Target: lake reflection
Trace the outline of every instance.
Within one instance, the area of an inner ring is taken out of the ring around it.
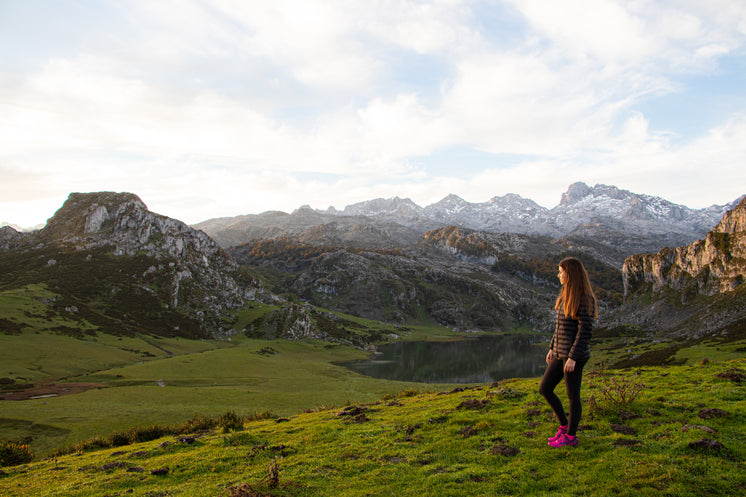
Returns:
[[[377,347],[381,355],[377,355],[371,360],[349,362],[342,365],[365,375],[384,379],[433,383],[485,383],[510,378],[539,376],[544,372],[547,347],[533,345],[546,339],[542,337],[522,335],[486,335],[471,339],[448,342],[397,342]]]

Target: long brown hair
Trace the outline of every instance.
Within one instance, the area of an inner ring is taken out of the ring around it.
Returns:
[[[556,310],[562,309],[565,316],[577,319],[580,308],[584,306],[593,317],[597,317],[597,309],[596,298],[594,293],[587,273],[582,263],[579,259],[572,257],[568,257],[559,262],[559,266],[565,271],[567,278],[566,283],[562,286],[555,305]]]

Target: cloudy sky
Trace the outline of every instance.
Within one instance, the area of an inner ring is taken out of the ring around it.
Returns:
[[[305,203],[321,210],[376,198],[408,197],[423,207],[453,193],[471,202],[484,202],[494,196],[516,193],[551,209],[573,181],[609,184],[696,208],[726,204],[746,192],[746,3],[742,0],[438,0],[428,1],[318,0],[0,0],[0,220],[28,228],[46,221],[72,192],[125,191],[135,193],[154,211],[192,224],[210,218],[279,210],[290,212]]]

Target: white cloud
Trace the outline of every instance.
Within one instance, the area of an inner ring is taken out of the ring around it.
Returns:
[[[50,57],[30,58],[20,71],[11,66],[0,73],[0,166],[3,172],[1,218],[5,218],[10,198],[62,199],[71,191],[130,190],[165,214],[195,222],[210,217],[276,209],[290,210],[304,203],[338,206],[380,196],[408,196],[425,205],[453,192],[475,202],[512,191],[551,207],[571,181],[602,182],[678,200],[716,203],[718,192],[699,193],[700,186],[728,183],[733,190],[746,183],[739,172],[745,158],[743,119],[720,113],[721,125],[691,143],[671,143],[672,130],[654,128],[652,115],[643,113],[641,104],[686,88],[681,75],[713,74],[726,55],[741,60],[746,40],[746,4],[739,1],[515,1],[500,3],[447,0],[427,2],[308,1],[246,2],[236,0],[135,2],[115,5],[116,21],[96,17],[97,27],[85,26],[85,18],[66,19],[83,33],[69,48],[63,36]],[[428,172],[428,158],[450,148],[470,148],[512,158],[482,171],[466,167]],[[492,12],[492,23],[510,15],[513,33],[489,33],[478,13]],[[438,74],[418,74],[407,65],[411,60],[425,61],[438,69]]]
[[[644,23],[629,12],[615,0],[596,0],[592,1],[576,0],[558,2],[549,0],[513,0],[514,6],[522,12],[537,31],[550,39],[575,57],[590,54],[607,61],[624,60],[636,60],[659,48],[649,43],[653,40],[646,39]]]

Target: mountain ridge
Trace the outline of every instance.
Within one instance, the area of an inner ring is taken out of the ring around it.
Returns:
[[[665,246],[677,246],[689,243],[705,235],[740,199],[721,206],[715,205],[702,209],[693,209],[656,197],[637,194],[608,185],[589,186],[580,181],[569,186],[556,207],[549,209],[513,193],[494,197],[483,203],[470,203],[453,193],[426,207],[420,207],[408,198],[375,199],[350,205],[341,210],[331,207],[325,210],[315,210],[305,205],[289,214],[271,211],[259,214],[207,220],[192,226],[204,231],[224,247],[284,235],[301,235],[305,230],[322,225],[333,225],[337,231],[349,230],[351,226],[366,224],[378,227],[380,231],[391,231],[391,226],[397,226],[398,233],[386,247],[410,244],[425,232],[449,226],[459,226],[480,231],[543,235],[558,238],[570,236],[583,226],[584,237],[602,236],[611,231],[634,237],[634,243],[626,242],[624,236],[614,236],[622,244],[623,256],[644,252],[654,252]],[[363,246],[372,244],[371,240],[362,240]],[[598,232],[594,233],[591,226],[599,226]]]

